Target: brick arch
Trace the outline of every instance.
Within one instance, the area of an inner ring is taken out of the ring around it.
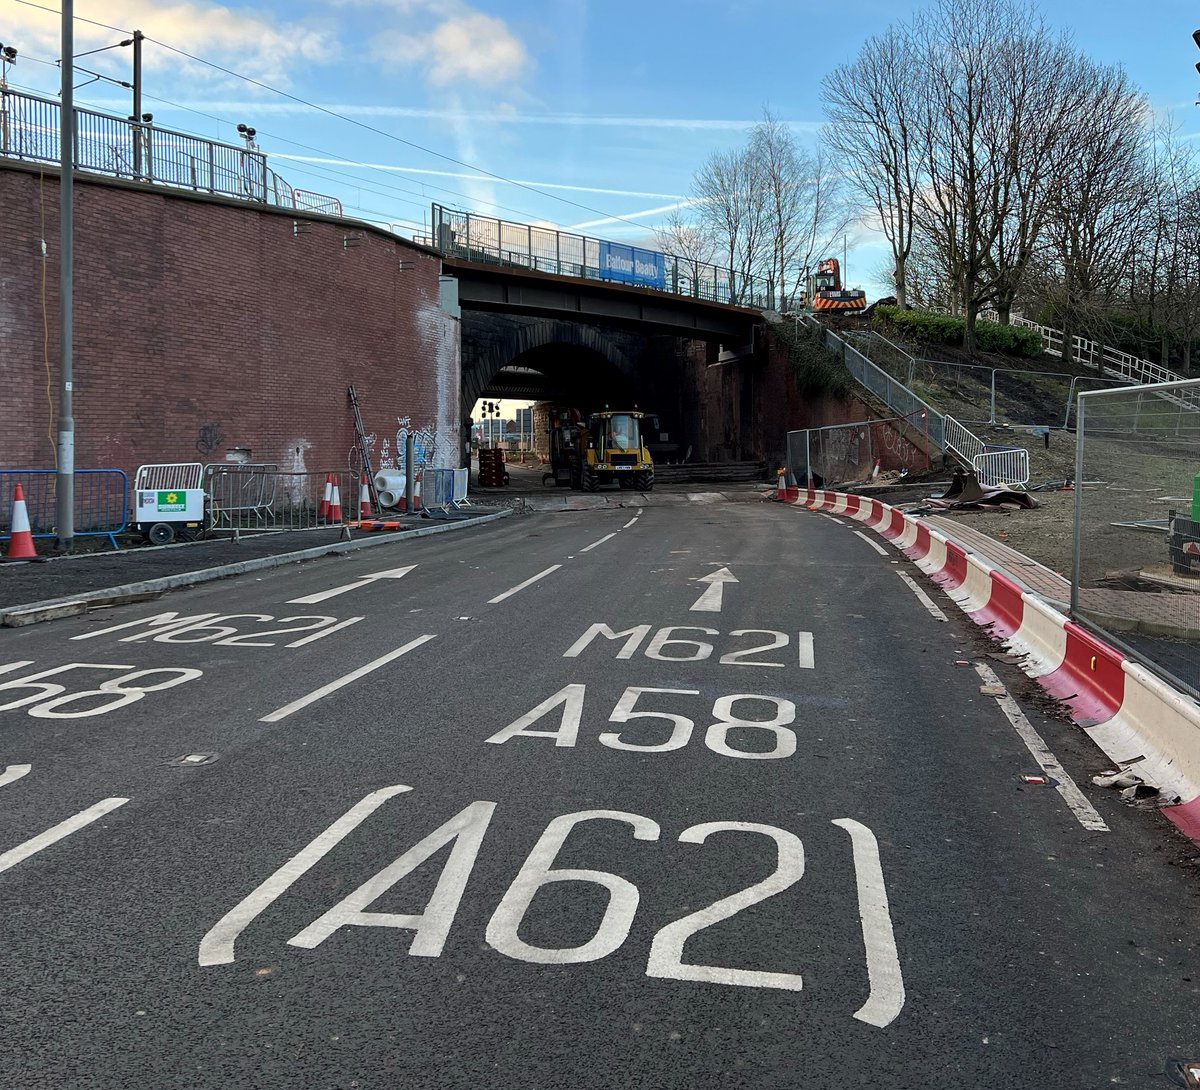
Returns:
[[[593,354],[607,363],[632,387],[637,386],[635,360],[644,345],[644,338],[637,334],[603,328],[580,322],[506,315],[477,313],[464,315],[463,335],[461,411],[465,421],[476,401],[499,372],[522,357],[537,358],[539,351],[556,345]]]

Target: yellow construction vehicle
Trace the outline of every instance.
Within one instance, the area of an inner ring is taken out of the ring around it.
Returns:
[[[594,491],[601,485],[616,482],[620,488],[647,492],[653,490],[653,461],[642,437],[642,424],[645,414],[635,410],[606,410],[589,415],[586,425],[564,412],[552,414],[550,430],[551,472],[545,474],[545,479],[553,478],[555,484],[567,483],[575,490]]]

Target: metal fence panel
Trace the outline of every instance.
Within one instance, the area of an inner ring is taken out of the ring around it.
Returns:
[[[1200,692],[1200,409],[1196,409],[1200,380],[1087,392],[1080,395],[1077,413],[1076,519],[1071,595],[1073,616],[1192,692]]]
[[[274,532],[337,527],[358,517],[359,475],[346,470],[331,472],[283,472],[266,465],[210,465],[206,480],[209,498],[210,525],[213,532],[231,532],[236,540],[243,533]],[[335,487],[339,510],[330,511],[326,496],[333,498]]]
[[[1001,448],[987,447],[984,451],[973,458],[972,463],[980,483],[988,487],[1011,486],[1015,487],[1028,484],[1030,477],[1029,452],[1025,448],[1005,447]]]
[[[107,536],[114,549],[119,548],[116,537],[126,529],[129,509],[129,488],[127,475],[119,469],[76,469],[74,476],[74,537]],[[33,537],[55,538],[57,482],[57,469],[0,469],[0,540],[7,540],[11,535],[12,498],[17,484],[22,486]]]

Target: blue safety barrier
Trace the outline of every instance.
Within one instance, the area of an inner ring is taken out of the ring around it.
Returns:
[[[127,473],[117,469],[76,469],[74,476],[74,533],[76,537],[107,536],[114,549],[120,549],[115,536],[126,529],[129,506]],[[24,494],[33,537],[55,537],[57,471],[53,469],[0,469],[0,541],[10,538],[12,508],[16,484],[20,484]]]

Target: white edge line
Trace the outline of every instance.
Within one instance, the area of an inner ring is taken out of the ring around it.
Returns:
[[[922,588],[906,573],[902,571],[896,572],[909,587],[920,602],[935,620],[942,622],[947,622],[949,617],[933,602]]]
[[[883,556],[889,555],[886,549],[881,546],[871,538],[861,531],[854,530],[853,533],[869,545],[878,553]]]
[[[201,966],[226,964],[234,961],[234,943],[245,928],[272,903],[387,800],[412,788],[405,785],[395,785],[376,790],[359,801],[298,853],[286,862],[227,913],[204,935],[199,946],[198,961]]]
[[[905,988],[896,945],[877,839],[869,828],[855,819],[832,819],[832,824],[844,828],[851,837],[860,917],[866,956],[870,989],[867,1000],[853,1016],[857,1020],[881,1028],[886,1027],[898,1016],[905,1002]]]
[[[821,512],[822,516],[834,522],[839,525],[846,525],[845,522],[825,512]]]
[[[261,718],[258,722],[277,722],[299,710],[398,658],[419,646],[435,638],[435,635],[428,634],[419,637],[400,647],[376,659]]]
[[[32,838],[0,855],[0,872],[6,871],[39,852],[95,821],[128,802],[128,798],[114,798],[105,799],[70,817]]]
[[[1004,694],[994,698],[1036,761],[1045,773],[1056,781],[1056,788],[1073,814],[1084,828],[1098,832],[1110,832],[1109,827],[1084,795],[1022,711],[1006,688]],[[976,663],[976,671],[986,684],[1004,686],[995,672],[986,664]]]
[[[547,576],[560,568],[562,564],[555,564],[512,588],[493,598],[488,600],[488,604],[497,604],[503,601]]]
[[[614,537],[615,537],[615,532],[606,535],[600,539],[580,550],[580,552],[586,553]]]
[[[622,529],[629,528],[633,526],[636,522],[639,517],[635,515],[630,521],[623,525]]]

